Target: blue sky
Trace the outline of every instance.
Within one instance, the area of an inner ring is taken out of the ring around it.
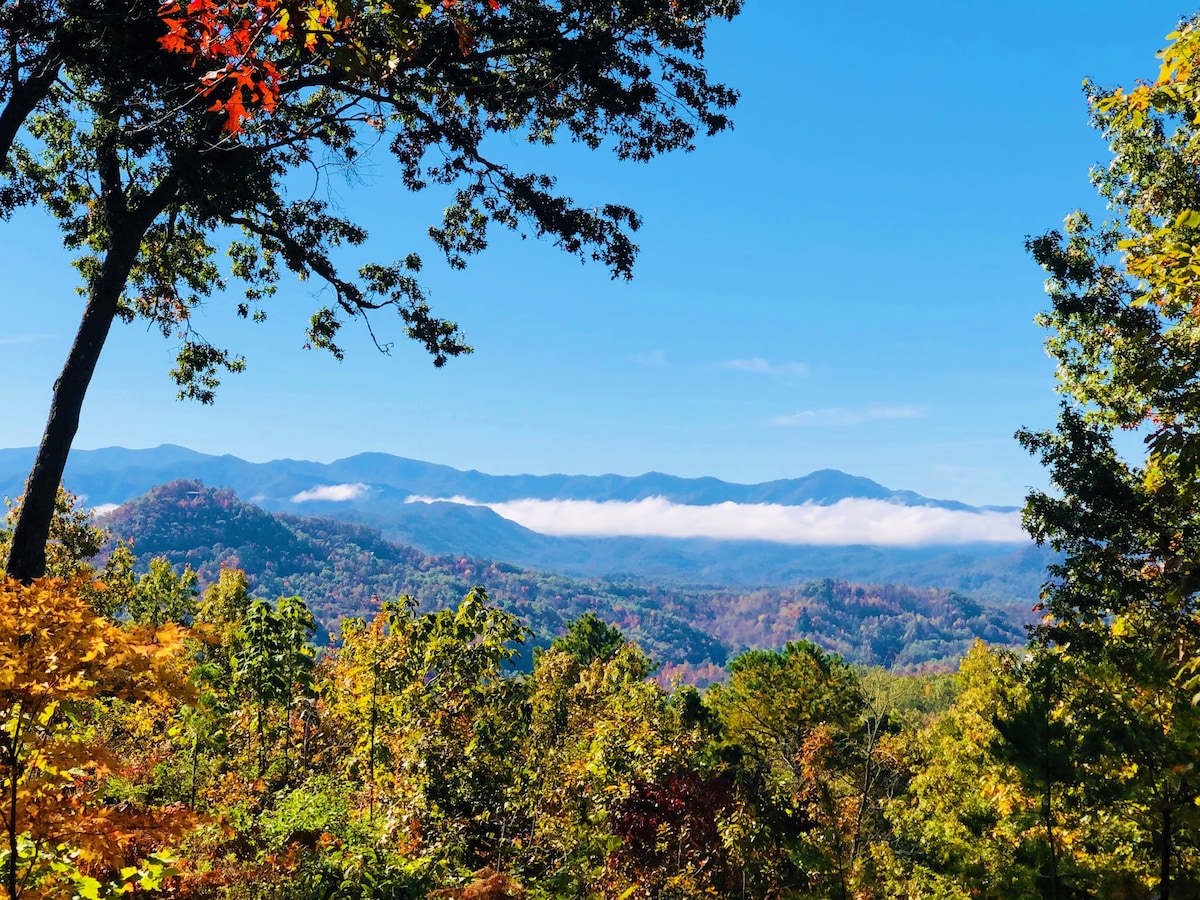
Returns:
[[[1010,437],[1015,428],[1051,426],[1056,408],[1052,371],[1032,316],[1045,306],[1040,273],[1023,252],[1023,236],[1056,226],[1073,207],[1094,205],[1087,169],[1105,160],[1105,143],[1088,127],[1080,80],[1127,84],[1156,72],[1155,52],[1184,9],[1163,3],[1070,2],[789,4],[751,0],[743,17],[712,30],[710,70],[743,91],[734,132],[703,142],[695,153],[637,166],[568,146],[535,151],[515,143],[497,149],[523,164],[556,172],[563,190],[581,201],[628,203],[645,216],[635,280],[626,285],[545,245],[500,234],[465,273],[440,265],[424,230],[445,204],[444,194],[406,195],[385,155],[368,160],[351,185],[337,185],[334,200],[371,229],[370,256],[387,261],[418,250],[436,312],[459,321],[477,352],[438,371],[401,339],[392,357],[381,357],[357,328],[346,334],[344,363],[301,349],[303,323],[316,304],[308,286],[286,282],[264,326],[233,321],[231,300],[214,300],[198,328],[247,356],[248,372],[228,379],[212,408],[177,402],[169,379],[172,345],[140,325],[116,327],[93,383],[76,447],[149,446],[167,442],[257,460],[285,457],[327,460],[372,449],[493,473],[637,473],[650,470],[747,482],[792,477],[829,466],[925,494],[981,504],[1015,504],[1045,477]],[[37,443],[53,384],[80,310],[75,278],[52,226],[34,211],[3,225],[0,259],[7,275],[0,343],[5,392],[0,447]]]

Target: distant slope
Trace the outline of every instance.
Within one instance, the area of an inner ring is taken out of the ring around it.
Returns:
[[[339,518],[377,526],[387,538],[419,547],[427,552],[461,554],[511,560],[527,566],[584,577],[623,576],[667,581],[717,583],[748,586],[797,584],[829,576],[857,582],[898,582],[920,587],[939,587],[976,593],[996,599],[1027,599],[1032,606],[1038,596],[1053,552],[1033,545],[982,544],[941,547],[800,546],[759,541],[723,541],[701,538],[625,537],[556,537],[539,534],[503,518],[486,507],[440,504],[407,504],[403,518],[356,510],[343,510]]]
[[[71,491],[86,493],[92,505],[119,503],[173,478],[196,478],[209,484],[232,487],[247,498],[258,496],[272,508],[295,504],[291,499],[303,491],[323,485],[362,484],[382,491],[386,498],[402,500],[411,495],[434,497],[466,496],[481,502],[503,502],[517,499],[623,501],[662,497],[677,503],[707,505],[726,502],[798,505],[805,503],[829,504],[852,497],[967,511],[976,508],[955,501],[930,499],[909,491],[893,491],[869,479],[827,469],[796,478],[746,485],[709,478],[684,478],[653,472],[635,476],[607,475],[491,475],[379,453],[363,453],[327,464],[286,459],[254,464],[229,455],[213,457],[170,444],[142,450],[118,448],[72,451],[64,479]],[[32,461],[34,448],[0,450],[0,491],[12,496],[19,493]]]
[[[255,591],[266,596],[300,594],[329,627],[344,615],[371,615],[378,600],[409,593],[429,608],[450,605],[474,585],[484,585],[498,602],[522,616],[542,639],[563,632],[568,621],[589,610],[618,625],[662,662],[697,669],[723,665],[729,654],[752,646],[773,647],[801,638],[815,641],[857,662],[909,666],[958,657],[976,637],[999,643],[1020,643],[1025,635],[1020,624],[1029,604],[983,604],[952,591],[893,586],[868,587],[827,579],[803,587],[742,592],[718,587],[676,587],[610,579],[589,581],[468,557],[432,556],[385,540],[374,528],[329,520],[272,514],[240,500],[229,489],[212,489],[194,481],[175,481],[121,506],[101,521],[115,537],[133,539],[141,561],[158,554],[195,567],[206,582],[215,579],[222,565],[241,566],[251,575]]]
[[[432,497],[467,496],[479,501],[498,502],[517,499],[636,500],[659,495],[678,503],[707,504],[721,503],[830,504],[852,497],[965,511],[975,509],[954,501],[932,500],[907,491],[894,491],[865,478],[827,469],[799,478],[743,486],[711,478],[683,478],[655,473],[633,476],[494,476],[378,453],[361,454],[327,464],[293,460],[252,463],[230,455],[211,456],[168,444],[148,450],[107,449],[71,452],[64,483],[93,506],[120,504],[172,479],[187,478],[233,489],[239,496],[271,511],[321,516],[373,526],[387,537],[431,553],[502,559],[520,565],[589,577],[620,575],[633,578],[746,585],[799,584],[815,578],[832,577],[859,582],[895,582],[976,592],[995,598],[1035,601],[1050,554],[1030,545],[997,544],[909,548],[859,546],[819,547],[752,541],[649,537],[557,537],[534,532],[484,507],[456,504],[407,502],[412,495]],[[34,453],[28,449],[0,450],[0,494],[18,496]],[[347,484],[356,495],[348,500],[295,502],[302,491]]]

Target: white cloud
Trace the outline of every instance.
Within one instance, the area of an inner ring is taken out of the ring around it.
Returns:
[[[406,502],[448,502],[488,507],[501,516],[540,533],[559,536],[649,536],[735,540],[760,540],[786,544],[910,546],[975,543],[1019,543],[1027,540],[1017,512],[965,512],[929,506],[907,506],[871,499],[846,499],[830,506],[726,503],[704,506],[677,504],[659,496],[631,502],[524,499],[498,503],[482,503],[464,497],[434,498],[413,496]]]
[[[766,359],[757,358],[739,359],[732,360],[721,364],[725,368],[752,373],[779,376],[798,376],[808,374],[809,368],[806,363],[796,362],[773,364]]]
[[[51,336],[44,334],[26,334],[22,335],[17,335],[0,337],[0,346],[6,346],[30,343],[39,342],[47,339]]]
[[[291,497],[291,503],[301,503],[315,501],[345,502],[361,498],[368,492],[369,486],[363,483],[346,483],[348,484],[320,485],[298,493]]]
[[[857,409],[840,407],[810,410],[802,410],[795,413],[777,416],[769,420],[767,424],[782,427],[822,427],[845,426],[881,421],[923,418],[927,413],[927,407],[912,404],[900,405],[874,405]]]
[[[104,503],[91,508],[91,513],[95,516],[102,516],[107,514],[118,508],[120,504],[110,503]]]

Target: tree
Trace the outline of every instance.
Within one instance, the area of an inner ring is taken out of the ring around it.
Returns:
[[[519,765],[520,733],[524,730],[521,685],[504,673],[528,633],[514,616],[491,605],[484,590],[475,588],[454,608],[417,615],[412,601],[388,602],[369,624],[360,619],[342,620],[343,644],[329,671],[336,716],[343,720],[357,740],[347,751],[362,779],[369,821],[375,821],[377,806],[385,809],[389,839],[419,844],[424,852],[438,852],[475,867],[503,856],[503,841],[513,839],[517,830],[505,827],[514,812],[505,801]]]
[[[1041,697],[1044,725],[1028,722],[1019,729],[1029,737],[1041,730],[1050,742],[1074,744],[1073,752],[1055,764],[1065,774],[1078,767],[1092,776],[1075,776],[1096,809],[1119,810],[1126,823],[1153,837],[1136,847],[1145,880],[1158,882],[1160,896],[1169,897],[1172,881],[1199,874],[1180,871],[1176,863],[1190,857],[1195,866],[1194,829],[1185,827],[1195,816],[1198,789],[1191,771],[1200,759],[1200,708],[1193,704],[1194,689],[1189,689],[1200,655],[1200,633],[1195,582],[1185,573],[1200,552],[1194,507],[1182,489],[1120,459],[1113,447],[1111,430],[1102,423],[1088,424],[1078,410],[1065,408],[1056,433],[1021,435],[1025,444],[1041,456],[1062,496],[1033,491],[1026,502],[1025,521],[1033,536],[1063,554],[1051,568],[1043,594],[1046,617],[1034,632],[1032,673],[1061,667],[1069,672]],[[1052,789],[1048,767],[1040,780],[1048,797]],[[1036,757],[1018,748],[1018,755],[1030,763]],[[1061,727],[1073,721],[1074,737]]]
[[[80,595],[86,598],[95,612],[112,617],[122,610],[128,610],[138,588],[138,578],[134,573],[135,557],[128,542],[116,542],[99,572],[90,562],[100,551],[108,537],[105,531],[95,526],[93,513],[81,505],[80,498],[60,487],[57,493],[45,551],[46,576],[76,581]],[[12,533],[10,528],[0,528],[0,573],[8,554]],[[15,524],[23,506],[23,497],[14,502],[8,501],[7,526]],[[155,560],[163,565],[166,560]]]
[[[739,750],[759,833],[756,845],[757,866],[791,874],[791,878],[829,896],[850,898],[862,849],[862,825],[877,762],[870,754],[878,735],[875,728],[860,732],[865,701],[857,674],[839,657],[826,654],[813,643],[789,642],[782,651],[749,650],[729,662],[729,684],[714,686],[706,699],[719,718],[727,741]]]
[[[564,651],[574,657],[582,667],[589,665],[595,660],[599,660],[603,663],[611,660],[627,641],[619,629],[602,621],[590,610],[568,624],[566,634],[553,640],[550,648]]]
[[[173,624],[157,629],[126,630],[96,614],[72,583],[48,579],[26,586],[8,578],[0,581],[0,819],[5,845],[0,851],[4,887],[9,900],[16,900],[25,890],[35,888],[46,854],[65,844],[86,858],[117,861],[117,853],[170,821],[99,802],[107,773],[116,766],[103,747],[90,743],[78,720],[81,705],[105,697],[163,702],[186,694],[186,686],[173,665],[182,648],[182,630]]]
[[[235,635],[236,650],[233,656],[233,682],[237,691],[245,695],[252,705],[259,775],[266,772],[268,747],[268,718],[271,708],[278,707],[283,711],[285,735],[283,763],[286,771],[291,747],[291,720],[297,699],[311,694],[315,649],[309,641],[316,632],[316,621],[300,597],[282,597],[274,605],[260,598],[252,601]]]
[[[1035,633],[1035,654],[1059,654],[1075,675],[1044,699],[1045,710],[1060,721],[1092,719],[1108,728],[1101,745],[1066,761],[1075,767],[1104,756],[1126,762],[1120,778],[1109,778],[1107,806],[1120,809],[1127,824],[1154,838],[1137,846],[1145,877],[1165,899],[1182,880],[1196,878],[1194,765],[1200,760],[1200,722],[1189,685],[1200,658],[1200,439],[1200,281],[1195,256],[1200,233],[1200,69],[1200,35],[1193,20],[1171,35],[1157,78],[1128,92],[1086,85],[1094,121],[1114,150],[1110,164],[1093,178],[1112,218],[1096,227],[1084,213],[1069,215],[1065,227],[1028,242],[1035,259],[1047,270],[1052,309],[1039,320],[1052,331],[1048,343],[1066,399],[1055,432],[1020,432],[1018,438],[1049,467],[1057,493],[1031,492],[1024,517],[1031,535],[1062,553],[1043,594],[1047,616]],[[1127,461],[1114,448],[1117,429],[1144,429],[1146,458]],[[1106,720],[1100,696],[1118,708]],[[1051,778],[1040,778],[1049,798]]]
[[[181,574],[176,575],[169,561],[161,556],[150,560],[149,570],[138,579],[135,589],[127,604],[126,611],[133,623],[155,627],[168,622],[190,625],[197,609],[197,574],[188,566]]]
[[[51,577],[72,578],[90,570],[85,562],[98,554],[105,540],[105,533],[93,524],[93,515],[81,506],[78,497],[60,488],[55,496],[54,515],[51,521],[45,553],[46,561],[46,574]],[[6,523],[10,528],[0,529],[0,562],[6,559],[11,541],[11,528],[19,518],[23,505],[23,497],[11,503],[6,497],[8,508]]]
[[[435,317],[417,280],[420,256],[361,267],[356,278],[340,272],[335,250],[367,239],[364,230],[311,197],[291,198],[285,175],[298,167],[352,167],[365,144],[387,145],[409,190],[456,185],[454,199],[430,235],[453,267],[485,248],[491,224],[548,237],[569,253],[604,263],[616,278],[631,275],[639,216],[625,205],[578,203],[558,191],[552,175],[519,170],[492,157],[492,134],[520,135],[539,145],[566,139],[637,161],[693,145],[696,134],[725,130],[736,92],[709,81],[702,63],[708,20],[737,14],[742,0],[639,0],[621,4],[540,0],[375,3],[368,0],[260,0],[220,3],[35,0],[3,6],[0,30],[7,63],[0,75],[0,160],[6,177],[0,189],[0,213],[38,203],[59,221],[84,281],[86,308],[59,380],[13,539],[7,571],[24,582],[42,574],[44,546],[54,500],[90,379],[113,321],[142,318],[181,343],[174,377],[181,396],[211,402],[222,371],[239,371],[244,359],[202,339],[190,318],[203,299],[225,288],[213,240],[230,228],[242,233],[230,246],[231,275],[246,285],[239,315],[261,320],[283,269],[326,284],[333,300],[310,318],[308,342],[341,357],[336,337],[343,320],[391,308],[438,365],[469,350],[454,324]]]
[[[524,776],[511,802],[524,813],[525,826],[520,848],[525,876],[542,880],[555,896],[650,897],[720,895],[724,851],[715,816],[728,798],[728,786],[697,770],[696,750],[702,736],[685,721],[684,704],[673,704],[665,691],[648,677],[653,665],[641,649],[621,637],[614,654],[583,659],[569,647],[553,646],[539,655],[529,680],[528,733],[521,742]]]
[[[892,896],[977,897],[992,899],[1035,896],[1037,872],[1025,840],[1029,811],[1038,801],[1026,793],[1014,767],[991,751],[1000,738],[996,723],[997,710],[1017,706],[1025,698],[1014,653],[989,649],[978,642],[964,659],[955,678],[962,690],[950,709],[907,736],[907,755],[914,774],[905,795],[887,811],[895,829],[893,852],[897,871],[892,875],[903,885],[890,886]]]

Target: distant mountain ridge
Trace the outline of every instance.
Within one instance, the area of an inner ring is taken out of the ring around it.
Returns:
[[[963,511],[1012,511],[1014,507],[974,507],[957,501],[932,499],[907,490],[891,490],[869,479],[826,468],[798,478],[743,485],[711,477],[687,478],[654,472],[637,475],[492,475],[376,452],[363,453],[326,463],[287,459],[255,464],[231,455],[215,456],[168,444],[136,451],[118,447],[72,451],[63,481],[74,491],[87,494],[89,503],[100,505],[124,502],[160,483],[182,477],[197,478],[208,484],[226,484],[242,494],[254,490],[272,503],[291,503],[291,498],[313,487],[358,484],[426,497],[464,496],[486,504],[522,499],[614,501],[633,501],[656,497],[691,505],[713,505],[719,503],[801,505],[809,502],[824,506],[849,498],[869,499]],[[0,490],[10,496],[19,494],[35,453],[34,448],[0,449]]]
[[[932,500],[909,491],[894,491],[869,479],[825,469],[800,478],[744,486],[711,478],[682,478],[653,472],[637,476],[491,475],[379,453],[365,453],[328,463],[285,459],[255,464],[231,455],[213,456],[170,444],[147,450],[112,449],[72,451],[63,482],[92,506],[118,505],[164,483],[183,478],[232,489],[238,496],[271,512],[323,516],[378,528],[383,536],[433,554],[468,555],[584,577],[615,575],[680,582],[739,585],[800,584],[815,578],[831,577],[867,583],[891,582],[968,591],[991,597],[1036,601],[1050,553],[1031,544],[975,544],[918,547],[794,545],[758,540],[650,537],[564,537],[538,533],[486,507],[443,502],[412,503],[410,497],[468,497],[477,501],[552,500],[633,501],[659,496],[679,504],[832,504],[849,499],[881,501],[898,506],[971,513],[985,510],[953,501]],[[0,451],[0,492],[13,498],[20,493],[35,451],[31,448]],[[296,501],[305,492],[341,487],[343,499]]]

